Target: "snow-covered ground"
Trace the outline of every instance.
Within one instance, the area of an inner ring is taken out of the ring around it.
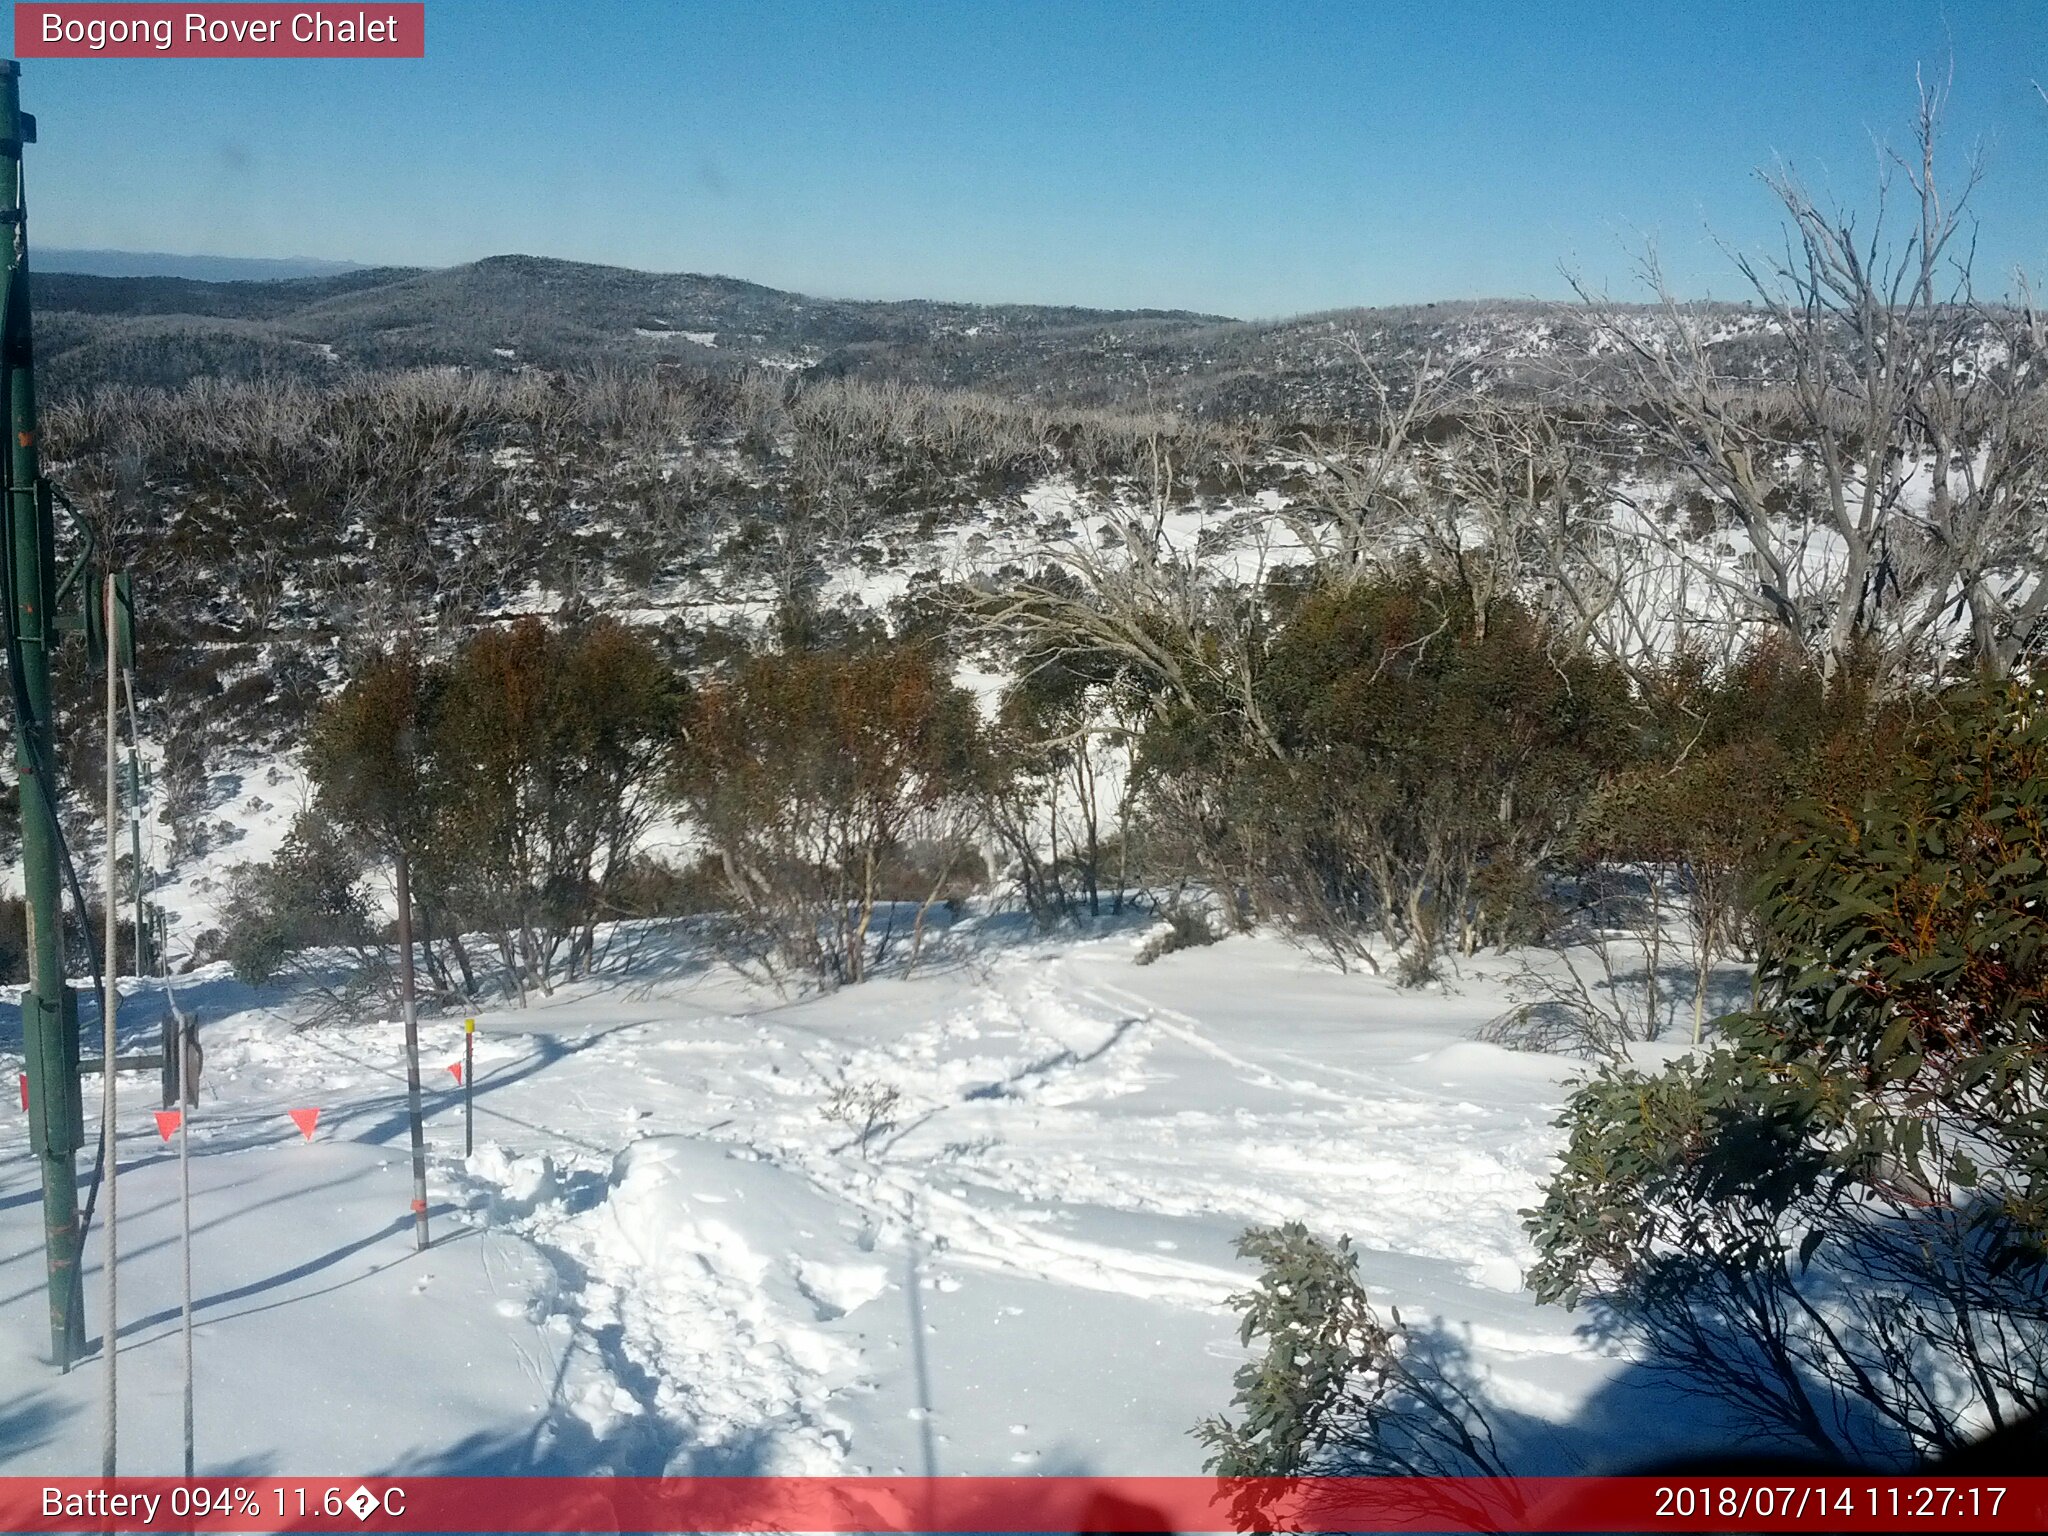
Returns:
[[[1597,1466],[1650,1450],[1626,1362],[1519,1287],[1530,1254],[1516,1212],[1534,1202],[1558,1133],[1550,1125],[1574,1062],[1475,1043],[1472,1030],[1503,1007],[1500,983],[1469,969],[1445,991],[1406,992],[1366,975],[1340,975],[1277,939],[1240,937],[1136,967],[1137,926],[1054,940],[997,916],[963,921],[922,971],[791,1003],[745,985],[667,934],[619,935],[638,963],[520,1009],[481,1016],[476,1054],[476,1155],[461,1157],[460,1020],[424,1024],[433,1247],[414,1252],[399,1031],[393,1023],[294,1031],[288,1004],[207,970],[183,984],[205,1019],[206,1087],[192,1139],[200,1471],[1063,1472],[1158,1474],[1199,1470],[1194,1422],[1226,1407],[1241,1349],[1226,1298],[1253,1278],[1231,1247],[1245,1225],[1293,1218],[1358,1239],[1367,1280],[1437,1351],[1482,1382],[1511,1453],[1532,1471]],[[11,1006],[0,1018],[8,1110],[0,1116],[0,1473],[87,1473],[97,1466],[98,1363],[64,1378],[48,1367],[38,1189],[14,1092],[20,1024]],[[154,1128],[155,1074],[127,1074],[120,1116],[122,1471],[175,1472],[179,1454],[177,1159]],[[868,1138],[826,1112],[839,1084],[897,1090],[892,1122]],[[85,1279],[91,1333],[101,1333],[103,1231],[93,1234]],[[141,1049],[163,1010],[140,982],[126,1014]],[[323,1112],[309,1143],[285,1114],[296,1106]]]

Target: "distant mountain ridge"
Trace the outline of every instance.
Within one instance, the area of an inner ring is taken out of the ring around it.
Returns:
[[[1320,418],[1371,409],[1374,375],[1397,381],[1427,360],[1464,359],[1486,387],[1516,390],[1579,377],[1611,364],[1582,311],[1539,302],[1479,301],[1342,311],[1258,323],[1180,310],[816,298],[716,274],[667,274],[508,254],[450,268],[365,268],[260,281],[212,281],[170,274],[123,276],[71,273],[34,263],[33,296],[45,388],[55,394],[111,383],[176,387],[200,375],[332,377],[335,370],[454,365],[489,370],[664,362],[701,370],[745,367],[902,381],[1056,404],[1155,407],[1214,417]],[[1701,306],[1715,311],[1716,345],[1745,346],[1765,318],[1736,306]]]
[[[928,345],[952,337],[985,337],[1128,324],[1206,324],[1223,318],[1169,310],[1091,310],[1078,307],[820,299],[719,275],[658,273],[509,254],[446,269],[368,268],[263,281],[209,281],[171,274],[111,275],[67,272],[33,259],[33,294],[47,387],[59,390],[107,382],[174,385],[204,373],[322,375],[337,366],[575,367],[596,361],[669,360],[704,367],[808,368],[845,349]]]
[[[259,281],[330,275],[363,269],[361,263],[307,257],[265,258],[38,246],[34,252],[34,265],[46,271],[116,277],[180,277],[212,282]]]

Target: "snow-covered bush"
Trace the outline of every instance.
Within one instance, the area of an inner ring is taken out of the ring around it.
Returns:
[[[1135,958],[1137,964],[1144,965],[1153,963],[1167,955],[1216,943],[1219,937],[1205,910],[1184,904],[1169,906],[1163,915],[1165,926],[1141,946]]]

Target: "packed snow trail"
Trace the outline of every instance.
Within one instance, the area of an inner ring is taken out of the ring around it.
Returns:
[[[207,1095],[194,1119],[201,1471],[1017,1472],[1181,1473],[1200,1469],[1192,1424],[1226,1407],[1241,1348],[1228,1298],[1253,1278],[1232,1245],[1246,1225],[1292,1219],[1357,1239],[1366,1281],[1501,1404],[1513,1444],[1532,1470],[1573,1467],[1624,1365],[1519,1286],[1530,1256],[1517,1212],[1535,1201],[1557,1140],[1551,1123],[1572,1063],[1472,1042],[1503,997],[1483,973],[1442,994],[1333,973],[1282,942],[1240,938],[1135,967],[1136,928],[1057,942],[970,920],[923,972],[788,1004],[675,947],[644,969],[478,1016],[475,1156],[460,1158],[459,1019],[423,1024],[435,1246],[415,1255],[409,1230],[402,1061],[395,1023],[293,1031],[290,1000],[252,993],[213,971],[195,979],[208,1048]],[[124,1471],[168,1472],[177,1462],[175,1166],[149,1118],[155,1082],[136,1079],[122,1110],[124,1374]],[[92,1371],[59,1378],[44,1365],[38,1204],[23,1122],[0,1125],[0,1471],[91,1471]],[[826,1115],[837,1086],[895,1091],[895,1107],[873,1131]],[[310,1146],[284,1116],[300,1104],[324,1110]],[[0,1066],[14,1070],[20,1026],[0,1022]]]

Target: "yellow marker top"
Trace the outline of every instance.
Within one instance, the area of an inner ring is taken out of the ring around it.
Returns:
[[[476,1028],[476,1020],[473,1018],[468,1018],[464,1020],[466,1033],[474,1033]]]

